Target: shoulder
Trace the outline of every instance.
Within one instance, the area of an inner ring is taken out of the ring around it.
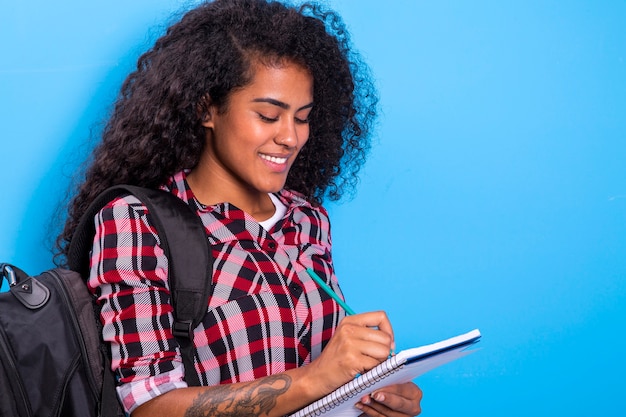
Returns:
[[[94,218],[95,234],[94,241],[103,240],[103,246],[110,248],[117,247],[133,247],[140,244],[143,246],[148,245],[153,246],[158,244],[159,242],[155,227],[149,216],[147,207],[138,199],[134,195],[126,194],[115,198],[104,205]]]
[[[131,194],[122,194],[105,204],[96,215],[96,217],[105,220],[118,220],[141,217],[146,215],[148,210],[147,208],[138,198]]]
[[[123,192],[107,203],[103,205],[97,216],[117,219],[132,218],[147,217],[149,211],[146,205],[136,196],[128,192]],[[184,188],[184,172],[179,172],[167,180],[160,188],[162,190],[172,194],[180,199],[184,202],[189,204],[190,199],[188,190]]]

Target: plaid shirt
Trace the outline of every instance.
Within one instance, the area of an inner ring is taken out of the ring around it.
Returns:
[[[203,322],[194,331],[194,342],[196,346],[195,367],[203,386],[248,381],[305,365],[318,356],[344,315],[340,307],[311,280],[304,268],[311,267],[341,295],[332,267],[330,227],[326,211],[320,207],[313,207],[300,195],[284,189],[276,195],[287,207],[286,216],[266,232],[251,216],[229,203],[206,207],[195,199],[185,180],[186,172],[179,172],[163,187],[191,205],[203,222],[212,249],[214,286]],[[91,260],[90,288],[97,296],[102,306],[101,316],[104,340],[111,344],[113,368],[119,377],[118,393],[128,413],[150,399],[176,388],[185,387],[183,366],[178,345],[172,334],[172,310],[168,280],[168,262],[159,244],[159,239],[146,208],[133,196],[124,196],[109,203],[95,217],[96,232]]]

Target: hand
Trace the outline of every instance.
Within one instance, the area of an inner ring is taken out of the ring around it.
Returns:
[[[422,391],[418,386],[411,382],[402,384],[392,385],[380,389],[369,395],[362,397],[360,402],[356,406],[366,415],[372,417],[385,416],[389,417],[396,416],[415,416],[421,414],[421,409],[420,402],[422,398]]]
[[[305,368],[311,377],[312,385],[320,390],[319,395],[324,395],[351,380],[357,375],[365,372],[387,359],[390,353],[395,347],[392,328],[387,315],[381,311],[346,316],[338,325],[334,334],[318,358]]]

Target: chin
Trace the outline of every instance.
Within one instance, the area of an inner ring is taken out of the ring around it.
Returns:
[[[266,193],[274,193],[278,192],[284,188],[285,184],[285,182],[281,182],[280,184],[268,184],[264,186],[256,188],[261,192]]]

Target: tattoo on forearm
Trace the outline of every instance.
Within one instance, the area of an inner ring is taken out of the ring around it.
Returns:
[[[198,395],[191,406],[185,413],[185,417],[193,417],[222,416],[226,417],[237,416],[257,416],[266,415],[275,406],[277,397],[286,392],[291,384],[291,377],[284,375],[275,375],[251,382],[248,386],[234,388],[230,385],[219,385],[205,393]]]

